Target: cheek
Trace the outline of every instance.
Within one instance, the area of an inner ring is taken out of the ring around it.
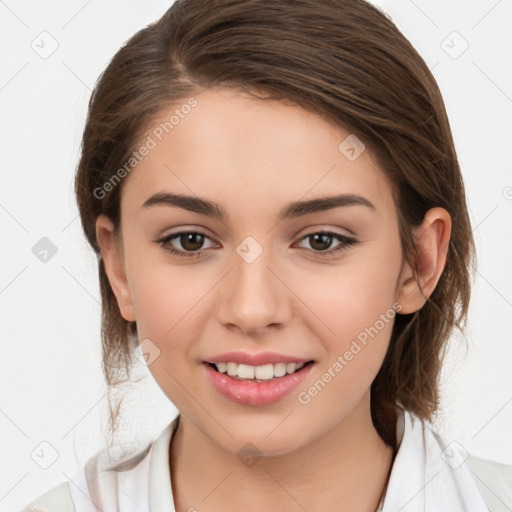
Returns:
[[[356,265],[337,270],[337,277],[330,279],[329,294],[320,286],[321,282],[317,281],[317,286],[310,288],[307,295],[312,302],[308,304],[325,323],[317,320],[308,327],[314,331],[322,344],[323,356],[319,362],[316,373],[308,384],[299,390],[296,400],[308,410],[310,405],[320,411],[333,409],[334,403],[337,416],[341,417],[353,408],[370,387],[381,366],[387,351],[397,310],[395,300],[395,286],[398,267],[395,260],[388,266],[381,260],[381,265],[363,265],[361,261]]]
[[[214,277],[206,271],[204,266],[185,261],[181,262],[176,257],[172,257],[162,248],[157,244],[146,239],[143,233],[126,233],[125,239],[126,251],[126,270],[137,323],[138,332],[140,340],[147,338],[163,341],[174,337],[184,326],[189,324],[201,299],[215,283]]]
[[[139,340],[147,346],[156,355],[147,366],[155,381],[175,406],[182,410],[186,410],[190,399],[188,393],[193,391],[194,384],[193,373],[194,369],[189,363],[194,359],[193,355],[195,348],[201,339],[205,320],[201,313],[204,309],[203,302],[208,297],[207,293],[214,285],[216,281],[211,274],[201,277],[197,269],[186,270],[185,266],[155,265],[151,268],[147,267],[138,273],[133,282],[132,295],[134,299],[134,304]]]
[[[394,280],[389,279],[389,275],[372,272],[361,273],[354,271],[328,281],[331,290],[327,293],[317,280],[317,288],[309,287],[306,294],[308,307],[315,315],[316,327],[309,326],[315,330],[319,338],[323,341],[324,347],[330,354],[341,354],[350,349],[353,341],[359,341],[362,347],[370,340],[376,341],[370,350],[365,350],[364,358],[359,356],[359,360],[365,359],[368,364],[373,358],[372,353],[378,359],[384,356],[391,333],[395,311],[393,307],[394,301]]]
[[[210,274],[201,278],[202,273],[196,269],[166,265],[158,267],[148,268],[141,272],[137,273],[137,277],[133,280],[132,294],[139,332],[139,336],[149,337],[168,342],[177,336],[179,332],[183,337],[183,329],[195,324],[195,316],[199,310],[201,299],[215,283]]]
[[[396,294],[396,285],[401,266],[401,249],[398,239],[374,243],[346,258],[343,264],[317,273],[307,280],[300,293],[300,297],[306,297],[305,303],[314,315],[309,328],[315,331],[322,342],[326,357],[325,363],[330,364],[334,362],[337,356],[346,354],[352,368],[364,366],[377,372],[386,353],[393,326],[395,316],[398,308],[395,302]]]

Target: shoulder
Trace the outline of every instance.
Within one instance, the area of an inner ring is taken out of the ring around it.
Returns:
[[[146,473],[143,462],[149,454],[152,442],[146,447],[128,455],[112,457],[112,453],[105,449],[101,450],[88,460],[70,479],[53,487],[35,499],[23,508],[20,512],[71,512],[96,511],[98,506],[103,512],[118,510],[120,498],[119,494],[129,492],[131,489],[125,489],[126,483],[135,492],[140,493]]]
[[[512,465],[505,464],[482,458],[469,454],[466,464],[469,469],[482,496],[487,504],[492,506],[491,510],[502,510],[505,504],[509,510],[512,509]]]
[[[390,485],[395,484],[393,490],[396,496],[402,497],[403,480],[413,479],[422,491],[416,495],[416,500],[411,506],[410,510],[418,510],[424,500],[429,505],[426,510],[462,510],[473,512],[485,510],[493,512],[512,511],[512,465],[498,462],[473,455],[436,424],[419,418],[414,414],[403,409],[397,420],[397,443],[399,447],[396,457],[397,466],[391,473]]]
[[[76,512],[76,510],[71,495],[69,486],[69,482],[66,481],[52,488],[23,508],[21,512]]]
[[[88,460],[70,479],[57,485],[35,499],[23,508],[20,512],[98,512],[98,509],[104,512],[147,512],[149,501],[149,477],[155,446],[159,446],[156,454],[160,457],[159,464],[168,471],[168,450],[169,442],[178,425],[180,418],[179,413],[155,440],[146,442],[128,450],[120,446],[101,450]],[[172,497],[172,491],[169,484],[169,493]]]

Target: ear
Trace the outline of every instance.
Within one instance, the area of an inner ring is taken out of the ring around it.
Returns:
[[[111,287],[117,299],[118,304],[122,317],[128,321],[135,321],[135,314],[130,292],[125,272],[124,259],[120,237],[115,235],[113,222],[106,216],[102,214],[97,218],[96,225],[96,237],[101,249],[101,252],[106,274],[107,274]]]
[[[413,229],[413,238],[417,252],[417,274],[409,264],[405,263],[398,292],[397,301],[402,307],[399,314],[409,314],[421,309],[436,287],[446,263],[451,231],[451,218],[449,214],[444,208],[437,207],[431,209],[427,212],[421,225]]]

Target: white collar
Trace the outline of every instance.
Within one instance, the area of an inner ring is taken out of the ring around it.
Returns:
[[[386,492],[378,512],[452,512],[456,511],[475,512],[488,512],[487,508],[465,461],[468,454],[459,450],[458,443],[447,441],[433,430],[432,424],[422,421],[415,415],[397,406],[397,441],[398,449],[392,468]],[[103,464],[91,465],[70,488],[77,511],[97,510],[92,501],[103,510],[135,510],[147,512],[175,512],[169,464],[169,447],[180,420],[179,413],[149,447],[132,458],[133,463],[123,463],[106,468]]]
[[[465,462],[468,454],[459,449],[459,443],[446,441],[439,433],[435,432],[432,423],[422,421],[413,414],[397,407],[398,416],[397,427],[397,439],[399,446],[392,469],[381,512],[418,512],[422,511],[435,512],[451,512],[455,511],[476,512],[489,512],[485,504],[470,471]]]
[[[160,435],[155,442],[152,447],[150,455],[151,459],[149,471],[149,512],[175,512],[171,483],[169,460],[169,451],[170,443],[179,423],[180,417],[179,413]]]

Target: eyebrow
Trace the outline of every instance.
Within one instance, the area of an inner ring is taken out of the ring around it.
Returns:
[[[294,218],[339,207],[345,207],[358,205],[367,207],[375,211],[375,206],[367,199],[359,195],[353,194],[341,194],[332,196],[322,197],[304,201],[298,201],[290,203],[281,210],[278,215],[278,219],[282,220]],[[226,220],[228,216],[227,212],[222,205],[206,199],[194,196],[190,196],[165,192],[159,192],[149,197],[143,204],[141,209],[146,209],[158,205],[176,206],[183,209],[215,218]]]

